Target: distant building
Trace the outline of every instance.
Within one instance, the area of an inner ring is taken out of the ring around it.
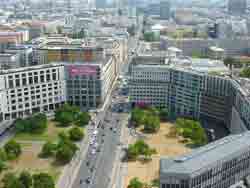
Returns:
[[[194,188],[198,187],[221,188],[227,188],[235,184],[245,178],[250,174],[250,145],[249,141],[250,137],[250,133],[249,131],[242,134],[229,136],[197,149],[190,153],[176,158],[162,158],[160,161],[160,188]]]
[[[237,15],[241,15],[246,13],[247,4],[247,0],[229,0],[228,3],[228,10],[230,14]]]
[[[103,9],[107,7],[107,0],[95,0],[96,9]]]
[[[170,2],[167,0],[161,0],[160,3],[160,18],[163,19],[170,19],[171,14],[170,10],[171,6]]]

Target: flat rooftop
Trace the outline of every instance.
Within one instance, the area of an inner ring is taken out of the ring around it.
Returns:
[[[242,153],[250,150],[249,148],[250,146],[250,131],[241,134],[235,135],[231,135],[209,144],[200,148],[194,150],[190,153],[176,158],[162,158],[160,161],[160,172],[161,176],[176,175],[185,175],[190,177],[191,175],[199,174],[204,170],[212,167],[210,166],[215,166],[217,162],[220,162],[232,159],[232,158],[237,157]]]

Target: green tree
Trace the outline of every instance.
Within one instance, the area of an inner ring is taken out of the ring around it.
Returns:
[[[233,67],[231,66],[237,63],[235,59],[230,57],[228,57],[224,59],[224,63],[227,67],[229,64],[230,69]]]
[[[4,149],[0,148],[0,161],[4,161],[3,162],[7,160],[8,158],[6,153]]]
[[[79,128],[78,127],[74,127],[70,129],[69,132],[69,136],[70,140],[74,141],[78,141],[82,140],[84,136],[84,132]]]
[[[129,183],[128,188],[143,188],[144,184],[137,178],[132,178],[134,179],[131,179]]]
[[[21,152],[21,147],[19,143],[18,143],[13,140],[11,140],[4,145],[4,149],[6,153],[9,160],[12,160],[18,158],[22,151]]]
[[[162,121],[163,120],[167,120],[169,116],[169,112],[167,108],[162,108],[164,109],[160,109],[160,114],[159,115]]]
[[[148,42],[153,42],[154,40],[154,33],[152,32],[145,32],[144,35],[144,40]]]
[[[86,112],[81,112],[78,117],[77,120],[78,118],[78,120],[77,124],[80,126],[85,126],[89,123],[90,119],[90,115]]]
[[[64,104],[64,105],[60,107],[60,108],[55,111],[55,120],[59,122],[61,126],[69,126],[70,124],[75,122],[78,121],[78,117],[80,113],[80,109],[79,108],[75,106],[71,106],[67,104]]]
[[[1,160],[0,161],[0,173],[8,168],[7,167],[7,166],[5,162]]]
[[[156,116],[150,115],[146,117],[144,123],[144,131],[150,133],[154,133],[158,131],[160,127],[160,120],[158,116]]]
[[[56,160],[61,163],[65,164],[70,162],[74,155],[74,151],[67,145],[65,144],[63,145],[59,148],[58,149],[56,155]]]
[[[42,114],[40,113],[33,116],[22,120],[20,119],[16,120],[15,125],[15,129],[18,133],[22,132],[31,133],[41,133],[45,131],[47,127],[47,118],[45,114]]]
[[[133,145],[131,144],[128,146],[127,153],[128,160],[136,160],[139,154],[139,153],[138,149]]]
[[[249,78],[250,78],[250,67],[246,67],[248,68],[244,68],[240,73],[240,77]]]
[[[131,120],[136,123],[136,126],[138,126],[144,123],[145,114],[143,110],[139,108],[134,108],[132,111],[131,116]]]
[[[25,188],[29,188],[32,187],[32,175],[27,171],[22,171],[20,175],[19,174],[19,178],[18,178],[20,182],[24,185]]]
[[[14,127],[15,125],[15,129],[18,133],[21,132],[29,132],[30,130],[30,125],[28,120],[26,119],[21,120],[23,119],[17,119],[15,122]]]
[[[3,188],[25,188],[25,187],[19,180],[14,173],[8,173],[6,174],[5,174],[2,180],[3,186]]]
[[[53,179],[49,174],[45,173],[40,173],[38,174],[34,174],[33,177],[33,188],[55,188],[55,184]]]
[[[52,142],[47,142],[43,145],[42,150],[40,154],[41,157],[48,157],[52,156],[55,152],[57,147],[55,143],[54,145]]]

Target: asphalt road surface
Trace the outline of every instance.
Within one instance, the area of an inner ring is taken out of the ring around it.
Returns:
[[[95,153],[94,155],[92,154],[93,146],[89,146],[86,158],[84,159],[79,171],[78,175],[74,183],[73,188],[99,188],[108,187],[112,170],[114,164],[116,151],[120,142],[121,127],[121,123],[122,117],[120,114],[114,113],[108,110],[105,115],[105,119],[103,123],[97,128],[98,134],[96,139],[96,143],[98,143],[98,147],[100,151]],[[87,179],[91,180],[87,184]],[[112,131],[111,129],[112,126]]]

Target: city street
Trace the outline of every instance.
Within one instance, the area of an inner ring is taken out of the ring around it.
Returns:
[[[110,182],[110,178],[114,163],[117,149],[120,143],[121,125],[122,120],[124,120],[124,115],[117,113],[111,111],[110,107],[106,112],[103,124],[99,124],[97,130],[98,132],[95,143],[97,143],[98,147],[96,152],[93,152],[94,149],[92,145],[89,146],[86,158],[83,161],[77,176],[73,185],[73,188],[81,187],[84,188],[88,187],[91,188],[108,187]]]

